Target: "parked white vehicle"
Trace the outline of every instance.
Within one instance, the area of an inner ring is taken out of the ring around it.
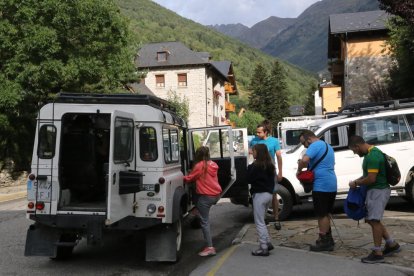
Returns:
[[[335,170],[338,181],[338,192],[337,199],[345,198],[349,189],[348,182],[362,175],[362,159],[348,148],[348,137],[355,135],[360,135],[369,143],[379,147],[383,151],[397,160],[402,175],[400,183],[391,187],[393,196],[402,196],[414,203],[414,101],[408,100],[387,101],[382,103],[353,105],[345,109],[336,117],[324,120],[309,126],[315,133],[319,137],[331,145],[335,152]],[[311,193],[305,193],[303,187],[296,178],[297,162],[305,152],[305,148],[300,143],[296,147],[286,152],[283,157],[283,172],[284,178],[281,184],[290,192],[282,195],[280,200],[286,208],[282,210],[281,217],[286,218],[291,212],[291,206],[310,200]]]
[[[183,176],[190,168],[196,148],[202,144],[211,131],[219,135],[209,141],[213,160],[219,164],[219,181],[223,191],[222,196],[232,198],[233,202],[248,204],[249,194],[245,175],[247,164],[247,129],[237,129],[238,149],[233,150],[233,132],[230,126],[223,126],[194,129],[187,129],[185,122],[169,109],[169,102],[148,95],[116,94],[96,95],[90,94],[59,94],[53,103],[46,104],[39,110],[31,168],[27,189],[27,218],[34,221],[27,231],[25,256],[47,256],[53,258],[68,258],[81,238],[85,238],[88,245],[100,244],[104,235],[112,231],[128,231],[146,236],[146,261],[176,261],[181,250],[182,234],[182,220],[194,205],[193,199],[194,185],[184,185]]]

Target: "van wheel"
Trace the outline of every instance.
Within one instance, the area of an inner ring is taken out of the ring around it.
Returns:
[[[70,244],[75,244],[77,240],[77,236],[72,234],[63,234],[59,240],[60,243],[67,243],[67,245],[62,246],[56,246],[56,255],[55,257],[51,257],[52,260],[63,260],[67,259],[72,256],[73,250],[75,246]]]
[[[290,215],[292,211],[293,207],[293,200],[291,195],[289,191],[283,186],[279,184],[277,184],[277,196],[279,203],[279,220],[286,220]],[[273,208],[272,206],[268,209],[268,213],[273,215]]]

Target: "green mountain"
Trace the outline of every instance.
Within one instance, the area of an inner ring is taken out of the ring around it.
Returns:
[[[323,0],[312,5],[299,16],[294,24],[279,34],[264,47],[261,49],[265,52],[283,59],[309,70],[317,72],[326,68],[328,60],[327,56],[328,42],[328,35],[329,15],[334,14],[358,12],[375,10],[379,9],[377,0]]]
[[[152,42],[175,41],[180,41],[193,50],[203,52],[209,52],[212,56],[212,60],[227,60],[232,61],[240,94],[240,105],[245,105],[247,96],[248,85],[254,68],[257,63],[263,63],[268,69],[275,58],[264,53],[241,42],[195,22],[184,18],[169,10],[149,0],[115,0],[121,11],[130,21],[130,25],[132,30],[135,35],[135,39],[137,46]],[[289,100],[291,104],[298,104],[304,102],[304,88],[309,87],[310,82],[316,83],[316,78],[312,74],[284,61],[281,61],[286,73],[289,93]],[[236,104],[239,102],[235,100]]]

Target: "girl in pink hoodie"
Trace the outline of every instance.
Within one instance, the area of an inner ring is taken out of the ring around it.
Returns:
[[[212,238],[210,233],[209,212],[212,205],[216,204],[220,197],[222,190],[218,180],[217,173],[219,168],[217,164],[210,160],[209,148],[203,146],[198,148],[195,154],[194,166],[191,172],[188,176],[184,176],[184,182],[196,182],[196,194],[198,195],[197,208],[200,215],[202,232],[207,245],[199,254],[199,256],[208,256],[215,255],[217,250],[213,247]]]

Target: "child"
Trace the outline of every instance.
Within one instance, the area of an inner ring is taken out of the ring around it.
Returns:
[[[195,154],[194,166],[191,173],[187,176],[184,176],[184,182],[191,182],[196,181],[196,192],[198,196],[197,204],[197,208],[200,215],[202,232],[207,245],[202,251],[197,254],[200,256],[211,256],[216,254],[216,250],[213,246],[212,239],[210,232],[209,216],[209,212],[212,205],[216,204],[220,197],[222,190],[217,178],[218,166],[215,162],[210,160],[209,148],[203,146],[198,148]]]
[[[248,166],[247,179],[251,186],[250,193],[252,194],[253,202],[254,219],[259,240],[260,247],[256,250],[251,252],[253,256],[269,256],[269,251],[274,248],[270,241],[270,237],[264,220],[267,209],[272,200],[272,195],[275,184],[275,167],[265,144],[255,144],[252,149],[252,153],[255,160],[252,164]]]

